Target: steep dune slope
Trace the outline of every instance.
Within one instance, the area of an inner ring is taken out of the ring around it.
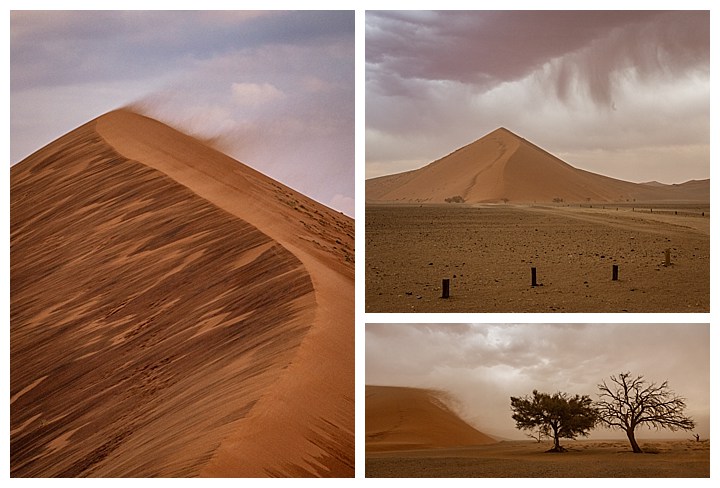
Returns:
[[[84,125],[17,164],[11,171],[11,475],[21,476],[352,476],[354,455],[353,340],[353,221],[323,206],[160,123],[126,111],[116,111]]]
[[[494,439],[471,426],[461,419],[440,400],[435,392],[415,388],[376,386],[366,386],[366,451],[370,452],[478,445],[496,443]]]
[[[698,181],[693,185],[665,185],[637,184],[611,178],[575,168],[544,150],[504,128],[499,128],[480,139],[428,165],[413,171],[366,180],[366,202],[429,202],[440,203],[457,196],[470,203],[507,201],[514,202],[550,202],[556,199],[572,202],[594,201],[607,202],[680,200],[709,201],[709,180]]]

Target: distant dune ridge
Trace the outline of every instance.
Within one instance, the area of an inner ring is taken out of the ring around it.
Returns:
[[[11,168],[11,439],[11,476],[354,476],[354,220],[318,203],[179,132],[149,118],[123,109],[99,117],[53,142]]]
[[[439,393],[430,390],[404,387],[366,386],[366,452],[425,449],[449,447],[472,446],[497,443],[495,439],[479,431],[463,420],[442,401]]]
[[[407,203],[444,203],[448,198],[461,197],[466,203],[498,203],[506,200],[511,203],[548,202],[561,199],[565,202],[621,202],[678,201],[709,202],[709,180],[695,180],[675,185],[664,185],[656,182],[639,184],[616,179],[575,168],[532,143],[501,127],[479,139],[419,169],[366,180],[366,203],[390,202]]]

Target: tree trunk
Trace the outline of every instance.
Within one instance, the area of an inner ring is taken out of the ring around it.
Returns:
[[[626,432],[634,453],[641,453],[643,452],[641,448],[639,446],[635,438],[633,429],[628,429]]]
[[[565,450],[564,448],[560,446],[559,437],[559,429],[554,426],[552,426],[553,429],[554,447],[546,452],[564,452]]]

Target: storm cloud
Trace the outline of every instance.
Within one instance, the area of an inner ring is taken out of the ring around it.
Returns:
[[[502,125],[548,150],[577,167],[631,181],[657,180],[669,183],[709,177],[709,13],[705,11],[517,11],[429,12],[368,12],[366,18],[366,177],[372,177],[420,167],[478,138]]]

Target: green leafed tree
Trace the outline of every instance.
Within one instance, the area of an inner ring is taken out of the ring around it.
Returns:
[[[577,395],[571,397],[565,393],[558,392],[552,395],[534,390],[531,397],[511,397],[512,418],[516,421],[516,427],[521,430],[532,430],[539,429],[543,432],[548,432],[554,440],[554,445],[550,452],[562,452],[566,450],[560,446],[560,438],[574,439],[578,436],[587,436],[598,420],[598,412],[593,406],[592,400],[586,395],[581,396]]]
[[[675,431],[680,430],[692,430],[695,426],[693,419],[685,415],[685,399],[677,395],[669,389],[667,380],[660,384],[648,383],[642,375],[634,376],[628,371],[615,376],[611,376],[609,383],[605,380],[598,385],[600,401],[596,403],[602,423],[609,427],[622,430],[626,433],[634,453],[643,453],[635,438],[635,430],[642,425],[656,429],[665,428]]]

